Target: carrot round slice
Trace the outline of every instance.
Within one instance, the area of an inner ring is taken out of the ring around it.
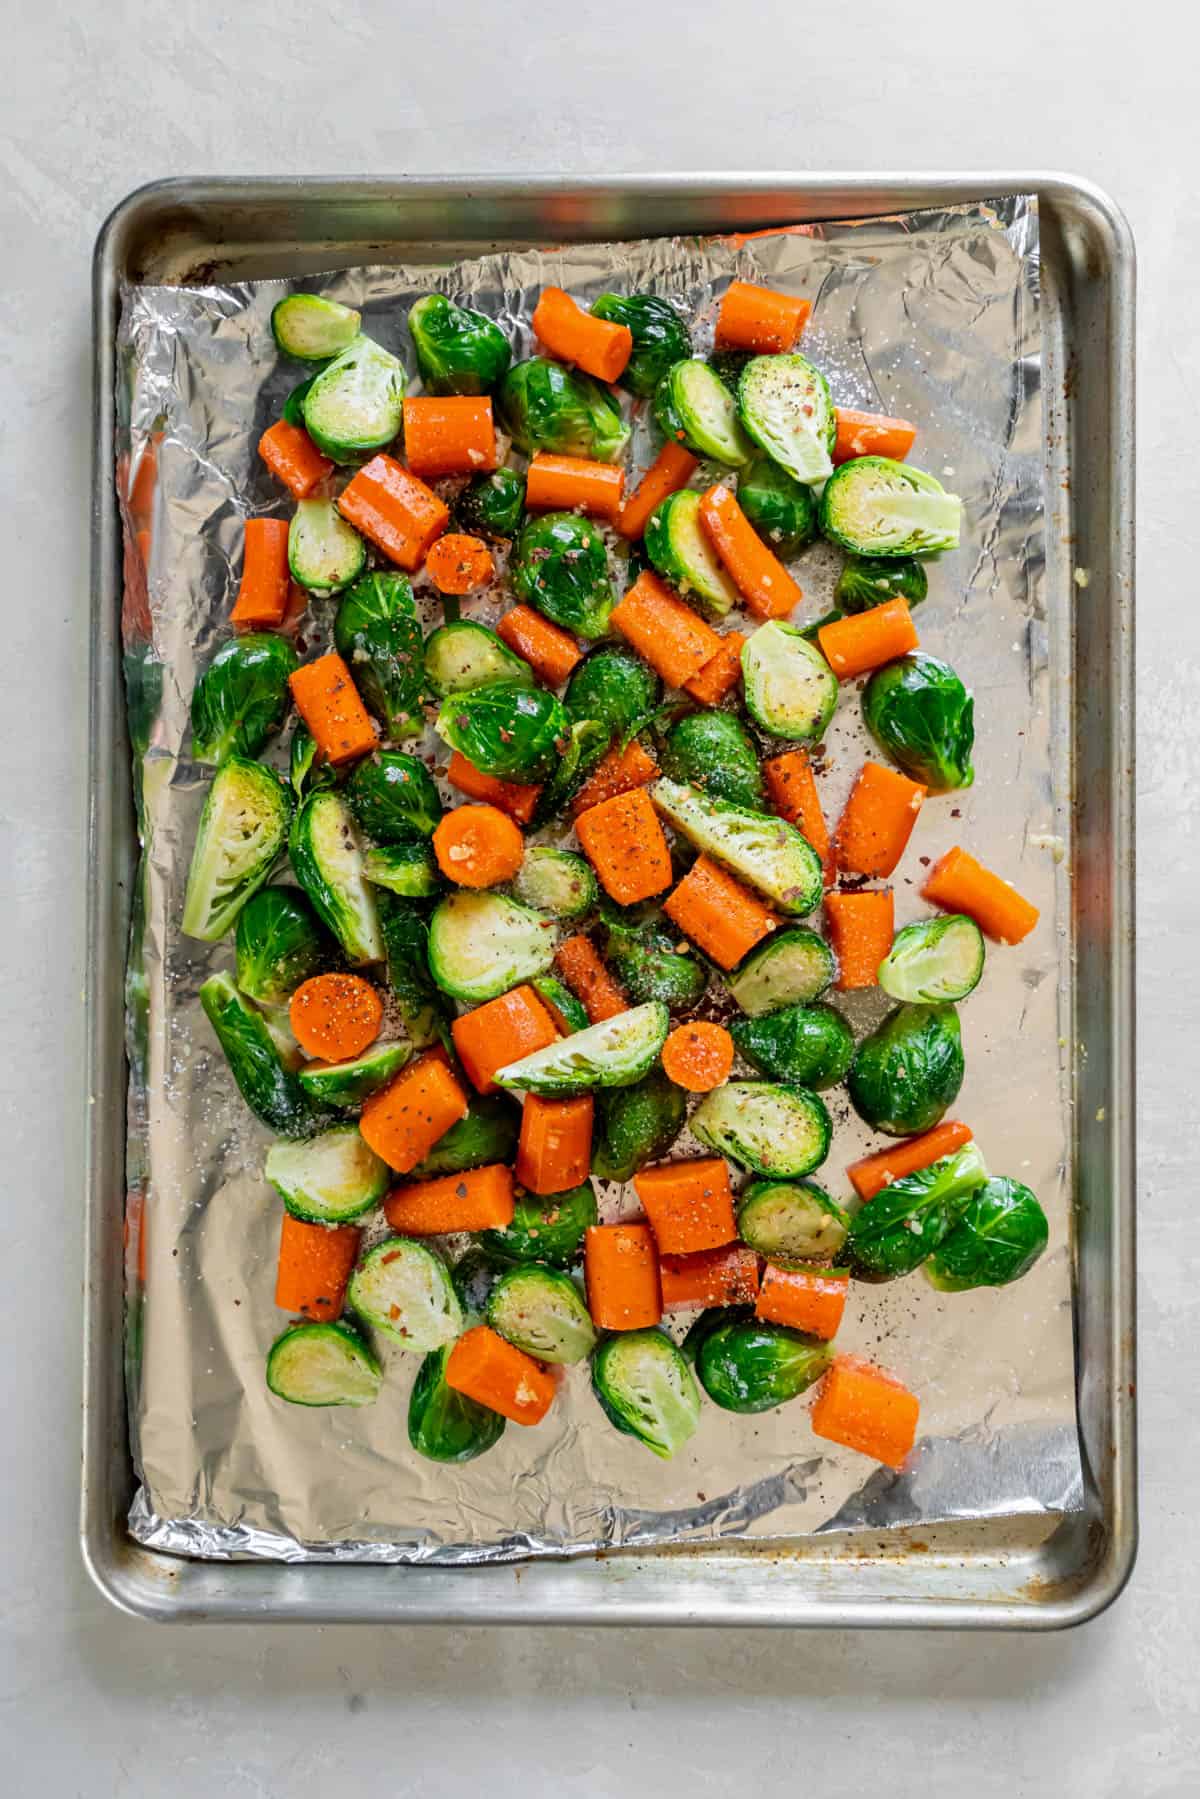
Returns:
[[[426,557],[425,568],[437,589],[443,594],[462,595],[490,580],[494,572],[494,563],[491,551],[481,539],[465,534],[449,533],[444,535],[432,546]]]
[[[291,998],[289,1013],[292,1031],[306,1056],[332,1062],[351,1060],[363,1053],[377,1037],[383,1019],[383,1003],[376,989],[361,976],[343,973],[328,973],[312,977],[300,985]]]
[[[487,804],[459,807],[443,816],[433,836],[433,847],[438,866],[448,879],[463,887],[486,888],[514,878],[521,865],[524,854],[524,841],[520,830],[510,817],[496,807]]]
[[[662,1051],[662,1068],[673,1083],[691,1092],[708,1092],[723,1084],[731,1072],[734,1056],[734,1044],[729,1032],[719,1024],[703,1021],[695,1021],[677,1026],[668,1036]]]

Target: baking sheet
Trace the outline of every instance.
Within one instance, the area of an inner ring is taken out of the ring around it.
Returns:
[[[923,1436],[909,1471],[899,1478],[812,1438],[803,1401],[756,1420],[706,1409],[700,1433],[670,1465],[607,1428],[577,1369],[550,1420],[533,1433],[512,1428],[492,1454],[456,1471],[421,1462],[406,1449],[407,1357],[391,1353],[384,1395],[370,1413],[299,1414],[266,1395],[261,1360],[281,1321],[270,1302],[279,1205],[259,1173],[268,1138],[242,1106],[194,998],[199,982],[232,954],[181,940],[174,926],[206,776],[184,756],[190,687],[225,629],[244,512],[287,511],[254,450],[295,376],[275,361],[266,322],[284,282],[216,289],[140,288],[127,295],[119,369],[126,485],[158,440],[146,606],[128,605],[127,665],[144,693],[147,659],[163,685],[141,772],[147,833],[146,930],[133,1006],[131,1118],[131,1420],[141,1480],[130,1527],[148,1545],[201,1554],[464,1560],[742,1534],[784,1537],[818,1529],[1074,1508],[1079,1502],[1066,1238],[1068,993],[1058,952],[1065,925],[1067,670],[1048,668],[1044,622],[1036,207],[1025,199],[988,205],[725,241],[672,240],[493,256],[450,270],[376,268],[303,284],[365,307],[367,329],[410,362],[403,317],[416,294],[438,287],[498,316],[526,354],[532,305],[548,280],[581,295],[648,284],[700,316],[700,348],[729,277],[760,279],[816,301],[804,348],[829,374],[837,401],[912,415],[921,423],[920,460],[967,500],[963,548],[936,564],[919,622],[926,644],[955,662],[979,695],[976,788],[926,807],[908,863],[961,838],[1006,870],[1043,908],[1045,923],[1019,950],[997,952],[963,1015],[969,1074],[955,1112],[971,1120],[991,1165],[1035,1185],[1052,1219],[1051,1249],[1031,1277],[1006,1293],[938,1297],[918,1276],[889,1288],[860,1287],[840,1344],[884,1359],[921,1392]],[[823,797],[835,812],[864,749],[853,705],[842,705]],[[820,548],[798,561],[807,617],[824,609],[835,563]],[[841,1125],[825,1179],[838,1192],[841,1167],[867,1140],[854,1123]],[[868,1026],[879,1009],[875,997],[855,1002],[854,1023]],[[923,910],[900,881],[898,922]],[[619,1215],[623,1197],[606,1193],[605,1216]],[[126,597],[140,598],[135,554]]]

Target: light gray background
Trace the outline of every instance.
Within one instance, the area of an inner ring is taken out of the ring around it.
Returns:
[[[112,0],[91,6],[39,0],[10,19],[0,76],[0,506],[5,654],[0,660],[0,1005],[7,1186],[0,1207],[6,1449],[0,1493],[0,1758],[13,1793],[289,1797],[335,1778],[343,1791],[371,1776],[387,1795],[677,1795],[818,1790],[827,1799],[876,1783],[921,1795],[1180,1795],[1200,1792],[1196,1377],[1195,887],[1200,803],[1197,421],[1200,417],[1200,225],[1195,206],[1200,26],[1193,8],[1077,0],[922,6],[885,0],[802,6],[795,0],[575,0],[574,6],[340,2],[335,11],[290,0]],[[722,168],[983,168],[1058,166],[1098,180],[1129,212],[1140,253],[1140,803],[1142,1552],[1130,1589],[1107,1615],[1082,1631],[1051,1638],[820,1634],[153,1629],[118,1616],[89,1587],[74,1544],[77,1496],[88,463],[88,260],[99,222],[127,190],[156,175]]]

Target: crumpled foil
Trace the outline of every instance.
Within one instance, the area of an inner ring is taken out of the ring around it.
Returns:
[[[498,319],[521,357],[534,349],[529,320],[540,289],[553,281],[579,297],[648,288],[681,303],[705,352],[722,290],[736,276],[810,298],[814,308],[802,348],[828,375],[836,402],[909,417],[920,426],[914,459],[965,498],[963,545],[930,565],[930,596],[917,617],[925,646],[954,663],[977,694],[977,781],[971,790],[930,800],[897,880],[897,924],[922,916],[922,866],[960,840],[1004,872],[1042,908],[1043,924],[1020,948],[992,948],[983,984],[961,1008],[968,1074],[954,1113],[970,1122],[993,1171],[1015,1175],[1038,1191],[1051,1221],[1050,1248],[1029,1276],[1007,1290],[940,1296],[918,1275],[885,1286],[855,1285],[838,1346],[890,1366],[921,1395],[920,1442],[901,1475],[813,1437],[805,1399],[757,1417],[733,1416],[706,1402],[697,1436],[669,1463],[610,1428],[577,1367],[541,1427],[510,1426],[496,1449],[462,1468],[429,1463],[409,1449],[405,1414],[418,1358],[385,1344],[386,1382],[374,1407],[309,1411],[276,1401],[264,1385],[264,1355],[286,1320],[272,1305],[281,1205],[261,1173],[269,1136],[243,1105],[196,998],[202,979],[233,961],[231,940],[207,947],[181,936],[178,922],[191,847],[209,775],[189,759],[188,707],[195,679],[228,632],[245,516],[291,510],[255,449],[302,370],[278,358],[269,331],[270,308],[293,283],[137,288],[126,293],[118,363],[121,498],[126,520],[125,659],[144,851],[129,968],[128,1379],[138,1487],[129,1528],[142,1544],[194,1556],[461,1563],[671,1543],[702,1543],[1074,1509],[1082,1502],[1072,1365],[1070,1215],[1068,670],[1049,667],[1045,615],[1037,209],[1031,198],[720,239],[669,239],[503,252],[463,263],[357,269],[297,284],[362,308],[365,328],[416,370],[404,319],[417,296],[439,290]],[[852,692],[829,733],[825,811],[835,816],[868,745]],[[797,560],[805,621],[826,610],[840,558],[818,545]],[[820,1176],[836,1195],[849,1193],[842,1167],[871,1142],[836,1091],[834,1154]],[[297,629],[303,649],[324,647],[333,607],[313,601]],[[843,999],[855,1029],[871,1028],[884,1008],[877,992]],[[637,1209],[631,1191],[602,1190],[606,1219]],[[635,464],[651,456],[645,407],[635,419]],[[467,613],[495,616],[486,597]]]

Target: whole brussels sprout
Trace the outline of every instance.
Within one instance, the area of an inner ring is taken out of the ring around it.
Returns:
[[[871,609],[893,597],[903,597],[911,607],[925,600],[928,590],[928,579],[924,564],[914,557],[904,558],[860,556],[851,554],[847,556],[834,590],[834,599],[843,614],[857,614]]]
[[[220,764],[230,753],[254,758],[281,724],[289,704],[288,678],[300,666],[295,650],[285,638],[267,633],[250,633],[225,642],[195,686],[191,707],[193,759],[199,762]]]
[[[842,1015],[828,1004],[792,1004],[765,1015],[730,1020],[729,1028],[738,1052],[763,1073],[775,1080],[817,1089],[829,1087],[844,1079],[854,1057],[854,1038]]]
[[[955,1153],[888,1184],[863,1205],[853,1219],[845,1253],[860,1277],[882,1281],[912,1272],[950,1235],[974,1193],[988,1175],[978,1146],[972,1141]]]
[[[802,484],[767,455],[758,455],[739,476],[737,487],[738,503],[749,522],[777,555],[786,559],[796,554],[814,539],[817,531],[816,504],[811,488]]]
[[[536,784],[552,776],[570,741],[570,721],[562,703],[544,689],[518,687],[508,683],[491,683],[463,693],[451,694],[442,705],[436,724],[437,732],[448,745],[468,758],[482,773],[524,784]]]
[[[514,588],[521,599],[563,627],[589,639],[605,635],[616,599],[610,580],[604,538],[595,524],[573,513],[550,512],[528,521],[520,534],[510,570]]]
[[[458,1464],[474,1459],[495,1445],[504,1432],[505,1418],[447,1384],[444,1368],[454,1345],[447,1344],[429,1352],[422,1362],[410,1396],[408,1419],[409,1444],[420,1454],[437,1462]]]
[[[833,1355],[833,1344],[816,1340],[790,1328],[758,1321],[748,1312],[737,1309],[703,1313],[685,1339],[684,1354],[691,1350],[700,1382],[711,1399],[724,1410],[751,1415],[766,1411],[797,1397],[822,1375]]]
[[[592,303],[591,312],[597,317],[628,327],[633,339],[633,349],[619,384],[638,396],[650,396],[664,374],[678,361],[691,356],[691,339],[685,322],[671,303],[657,296],[644,294],[625,295],[603,294]]]
[[[903,1004],[893,1008],[878,1028],[859,1045],[846,1082],[851,1100],[861,1117],[874,1128],[895,1136],[917,1135],[935,1126],[959,1092],[965,1070],[957,1010],[951,1004]]]
[[[677,932],[669,932],[653,921],[634,926],[610,912],[608,938],[604,952],[618,980],[634,1002],[661,1001],[673,1011],[687,1010],[698,1003],[708,984],[708,970],[687,944],[678,949],[680,940]]]
[[[654,712],[661,698],[661,684],[656,674],[636,655],[622,649],[603,647],[590,653],[572,673],[564,695],[566,709],[574,721],[595,720],[602,723],[609,738],[621,737]]]
[[[236,929],[237,987],[249,997],[267,1006],[286,1006],[299,985],[329,965],[334,951],[304,893],[292,887],[266,886],[253,895],[239,915]]]
[[[491,1255],[505,1263],[545,1263],[557,1268],[568,1268],[580,1258],[587,1229],[598,1222],[597,1202],[592,1184],[589,1180],[576,1187],[554,1195],[542,1196],[519,1192],[515,1199],[513,1220],[502,1230],[490,1230],[482,1234],[481,1244]]]
[[[413,1178],[420,1179],[465,1171],[489,1165],[508,1162],[515,1153],[519,1136],[520,1110],[506,1094],[474,1096],[470,1101],[468,1113],[440,1137],[425,1157],[413,1170]]]
[[[1049,1231],[1047,1218],[1032,1190],[1010,1177],[992,1177],[976,1188],[970,1195],[958,1221],[925,1264],[924,1272],[934,1286],[946,1292],[962,1291],[981,1286],[1003,1286],[1024,1276],[1047,1247]]]
[[[455,502],[455,511],[461,528],[466,532],[492,539],[507,540],[516,535],[523,517],[526,487],[524,478],[511,469],[501,468],[491,473],[474,477]]]
[[[360,578],[344,594],[338,606],[334,628],[335,646],[351,670],[365,704],[385,723],[387,735],[397,738],[419,734],[423,727],[421,708],[425,697],[424,645],[411,587],[406,577],[400,573],[375,571]]]
[[[495,322],[478,312],[456,306],[442,294],[429,294],[420,299],[409,311],[408,323],[424,388],[433,395],[474,395],[490,393],[503,377],[511,361],[511,346]]]
[[[619,460],[630,435],[617,403],[608,390],[588,376],[545,358],[537,357],[514,364],[503,378],[498,397],[499,420],[518,448],[530,456],[540,449],[609,462]]]
[[[663,1156],[682,1129],[686,1112],[686,1095],[656,1068],[633,1086],[597,1092],[597,1125],[592,1158],[592,1173],[599,1179],[627,1182],[640,1167]]]
[[[442,803],[435,784],[427,768],[417,757],[400,751],[381,750],[357,763],[345,786],[345,796],[359,825],[372,838],[383,844],[402,844],[431,836],[442,816]]]
[[[974,742],[973,699],[952,666],[918,651],[885,666],[872,675],[863,694],[863,715],[869,729],[886,753],[911,777],[936,792],[969,787],[975,778],[970,758]]]
[[[663,773],[679,782],[688,783],[715,798],[749,809],[762,809],[763,781],[757,751],[746,729],[732,713],[717,711],[700,711],[684,717],[671,727],[664,741],[661,763]]]

